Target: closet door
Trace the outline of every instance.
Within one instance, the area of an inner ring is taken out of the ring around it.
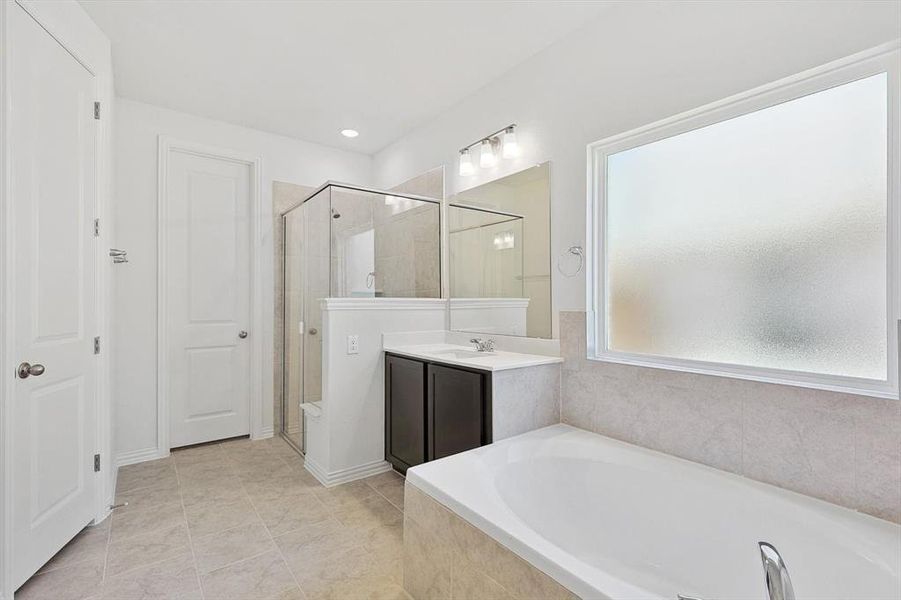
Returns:
[[[94,449],[96,420],[95,296],[94,219],[97,124],[94,118],[95,83],[94,77],[15,1],[8,6],[9,25],[10,163],[14,227],[12,280],[14,292],[12,337],[14,365],[4,365],[4,375],[14,376],[12,456],[13,535],[12,574],[14,586],[18,587],[93,519],[95,505]]]

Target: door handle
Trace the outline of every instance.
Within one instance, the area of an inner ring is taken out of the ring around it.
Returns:
[[[17,371],[18,377],[24,379],[28,378],[30,376],[39,376],[43,374],[45,370],[44,366],[40,364],[36,364],[32,365],[28,362],[24,362],[19,365]]]
[[[244,339],[248,337],[248,332],[243,330],[238,333],[238,337],[241,339]]]
[[[312,335],[316,335],[318,332],[319,331],[315,328],[311,328],[309,331],[310,334]]]

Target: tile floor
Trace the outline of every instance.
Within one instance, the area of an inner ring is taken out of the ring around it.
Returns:
[[[403,478],[391,472],[332,488],[324,488],[303,468],[302,459],[279,438],[256,441],[242,439],[174,451],[169,458],[120,468],[116,502],[129,502],[98,526],[86,528],[18,591],[15,600],[238,599],[242,600],[409,599],[402,588],[403,516]]]

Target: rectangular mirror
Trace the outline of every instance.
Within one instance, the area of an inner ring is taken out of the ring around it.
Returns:
[[[550,193],[549,162],[525,170],[462,192],[449,199],[448,214],[450,285],[450,327],[454,330],[485,334],[509,335],[548,338],[552,336],[550,261]]]

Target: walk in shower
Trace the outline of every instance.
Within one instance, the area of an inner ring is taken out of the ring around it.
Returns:
[[[315,414],[322,409],[322,322],[321,299],[329,297],[379,298],[384,297],[440,298],[440,200],[368,189],[342,184],[329,183],[319,189],[300,204],[284,214],[284,289],[283,372],[280,434],[299,451],[304,451],[304,410]]]

